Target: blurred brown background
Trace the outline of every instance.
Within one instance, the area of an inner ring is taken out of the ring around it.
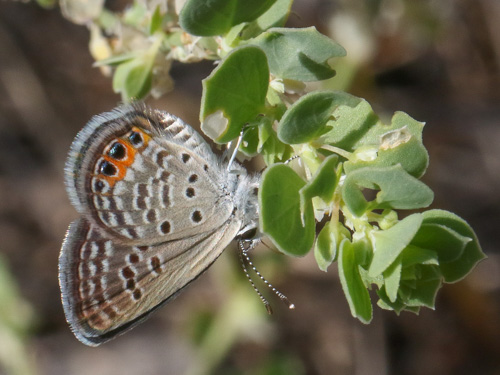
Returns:
[[[114,107],[120,99],[111,89],[111,81],[96,69],[88,51],[88,29],[65,20],[58,9],[45,10],[32,3],[0,1],[0,374],[178,374],[207,372],[217,374],[500,374],[500,255],[498,246],[500,217],[500,0],[365,0],[296,0],[288,26],[298,27],[314,26],[339,42],[349,51],[345,62],[339,62],[338,77],[331,84],[368,99],[379,115],[388,119],[395,110],[403,110],[419,121],[425,121],[424,142],[430,153],[430,166],[424,180],[437,194],[433,207],[447,209],[466,219],[475,230],[489,258],[461,283],[445,286],[438,295],[436,311],[424,310],[417,316],[405,312],[399,317],[375,306],[373,323],[367,327],[351,317],[334,265],[328,273],[319,272],[312,256],[289,260],[260,249],[254,260],[270,278],[297,306],[295,311],[287,311],[276,298],[270,297],[276,314],[268,317],[248,284],[242,281],[234,251],[228,250],[201,279],[140,327],[99,348],[87,348],[73,337],[64,319],[57,280],[57,256],[68,223],[77,216],[67,198],[63,183],[63,166],[72,138],[91,116]],[[150,105],[170,111],[192,124],[197,124],[202,82],[214,67],[209,62],[184,66],[175,63],[172,73],[177,85],[175,91]],[[201,347],[198,339],[206,318],[216,323]]]

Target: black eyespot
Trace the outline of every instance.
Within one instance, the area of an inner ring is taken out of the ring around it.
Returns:
[[[142,136],[139,132],[135,131],[132,131],[128,138],[130,142],[133,146],[138,147],[142,146],[143,142],[143,140]]]
[[[129,262],[132,263],[136,263],[140,261],[138,260],[140,260],[138,255],[133,253],[129,255]]]
[[[252,192],[254,196],[257,196],[258,194],[259,189],[256,187],[255,187]]]
[[[197,222],[195,223],[199,223],[202,219],[202,216],[200,211],[194,211],[192,214],[192,221]]]
[[[190,155],[185,153],[184,152],[181,156],[181,158],[183,162],[183,163],[187,163],[190,159]]]
[[[160,226],[160,229],[163,234],[167,234],[170,233],[171,229],[171,225],[168,221],[164,221]]]
[[[122,275],[127,279],[131,279],[135,276],[135,272],[128,266],[127,266],[122,269]]]
[[[94,191],[97,192],[102,192],[105,186],[104,182],[101,180],[96,180],[94,184]]]
[[[198,178],[199,177],[195,174],[192,174],[188,179],[189,182],[192,183],[196,182]]]
[[[126,149],[124,145],[118,142],[115,142],[111,147],[108,152],[108,155],[113,158],[117,160],[122,160],[126,155]]]
[[[128,279],[126,283],[126,289],[130,290],[134,290],[135,289],[135,285],[136,285],[134,280],[132,279]]]
[[[135,300],[139,300],[142,296],[142,294],[140,290],[139,289],[135,289],[133,293],[133,297]]]
[[[194,188],[190,187],[188,188],[187,188],[185,193],[188,198],[191,198],[195,196],[195,192]]]
[[[117,172],[117,170],[115,166],[111,163],[105,160],[101,162],[99,168],[100,173],[106,176],[114,176]]]

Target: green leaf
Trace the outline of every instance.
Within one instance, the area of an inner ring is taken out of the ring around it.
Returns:
[[[478,240],[474,232],[467,222],[451,212],[440,210],[430,210],[423,213],[423,224],[430,224],[443,226],[457,233],[461,236],[471,239],[466,245],[461,254],[456,260],[444,263],[440,263],[440,269],[446,283],[453,283],[461,280],[475,267],[477,263],[486,257],[481,248]]]
[[[263,33],[250,42],[263,49],[268,58],[271,73],[278,78],[302,81],[317,81],[327,79],[334,76],[335,72],[328,63],[331,58],[345,56],[346,52],[344,48],[327,37],[318,32],[315,27],[298,29],[282,28],[273,28]]]
[[[135,58],[136,58],[137,54],[133,52],[129,53],[127,53],[115,56],[97,61],[92,65],[96,67],[97,67],[109,65],[110,66],[114,66],[122,64]]]
[[[385,148],[393,147],[405,139],[405,134],[400,134],[404,137],[400,137],[397,132],[404,128],[408,135],[415,138],[419,141],[422,141],[422,134],[425,124],[414,119],[404,112],[398,111],[394,113],[390,125],[386,125],[381,122],[377,122],[377,124],[369,129],[365,136],[358,141],[355,146],[358,147],[368,145],[375,145],[385,144]]]
[[[154,59],[147,55],[145,55],[123,63],[118,66],[113,77],[113,90],[118,93],[121,93],[122,99],[127,102],[131,100],[141,99],[149,93],[152,83],[152,71]]]
[[[353,148],[357,150],[347,163],[345,163],[345,172],[349,173],[357,169],[369,166],[389,166],[400,164],[410,174],[418,178],[423,175],[428,165],[428,153],[422,143],[422,132],[424,124],[413,119],[403,112],[396,112],[393,117],[390,125],[385,125],[379,122],[367,129],[367,132],[355,142],[351,143]],[[371,151],[370,157],[365,157],[367,149]]]
[[[255,20],[251,22],[245,26],[242,32],[241,39],[246,40],[250,38],[255,37],[260,34],[264,31],[272,27],[283,27],[285,24],[291,9],[292,4],[294,0],[277,0],[269,9]]]
[[[145,3],[140,1],[133,1],[131,6],[125,10],[123,17],[123,22],[128,25],[139,28],[141,27],[148,13],[147,7]]]
[[[158,4],[151,18],[149,26],[149,34],[151,35],[160,30],[162,25],[163,20],[163,16],[161,12],[160,7]]]
[[[347,300],[353,317],[357,318],[363,323],[368,324],[372,319],[372,307],[369,294],[362,280],[359,270],[359,267],[353,245],[346,239],[341,242],[338,259],[339,275],[343,290]]]
[[[327,125],[331,128],[321,138],[323,143],[332,145],[348,151],[352,151],[356,148],[362,146],[357,144],[363,137],[374,125],[378,123],[378,118],[367,101],[363,99],[344,93],[340,92],[336,101],[338,105],[334,111]]]
[[[277,137],[276,133],[271,128],[265,130],[269,131],[269,135],[263,143],[261,152],[265,163],[269,166],[275,163],[285,161],[291,157],[293,153],[293,151],[290,146],[282,143]],[[259,130],[263,129],[259,133],[260,135],[265,132],[262,126]]]
[[[423,306],[434,309],[436,295],[442,284],[442,278],[437,266],[420,266],[420,278],[416,282],[416,286],[411,292],[410,296],[405,301],[406,305],[416,307]]]
[[[373,258],[369,268],[369,276],[374,277],[382,273],[389,268],[404,249],[408,246],[420,227],[423,219],[422,214],[412,214],[401,221],[392,227],[386,230],[374,231],[371,234],[374,251]]]
[[[435,251],[423,248],[417,247],[413,245],[414,238],[409,246],[405,248],[402,254],[402,264],[404,268],[408,268],[415,265],[428,264],[439,265],[438,256]],[[417,232],[417,236],[419,232]]]
[[[204,36],[210,36],[223,35],[227,32],[234,26],[244,22],[251,22],[257,18],[265,12],[274,4],[276,0],[254,0],[250,1],[242,0],[187,0],[179,15],[179,21],[180,25],[184,30],[193,35]]]
[[[338,155],[329,155],[322,163],[311,180],[309,180],[305,186],[300,190],[301,207],[305,207],[306,202],[310,201],[314,197],[319,197],[326,203],[331,202],[340,177],[340,172],[336,168],[338,165]]]
[[[432,201],[434,196],[432,190],[423,183],[414,177],[410,175],[399,165],[389,167],[367,167],[355,170],[347,175],[342,190],[344,201],[348,209],[355,215],[359,217],[363,215],[366,211],[378,208],[409,209],[414,209],[428,206]],[[380,190],[377,195],[374,201],[368,202],[365,198],[362,191],[364,188]]]
[[[445,263],[455,261],[462,255],[464,250],[468,243],[472,241],[471,238],[463,236],[446,226],[434,224],[426,224],[424,223],[412,241],[412,245],[426,249],[434,250],[437,253],[440,263]]]
[[[126,101],[141,99],[149,93],[152,85],[153,72],[152,72],[158,51],[163,41],[163,35],[156,35],[151,37],[152,43],[148,49],[141,51],[136,51],[136,56],[132,59],[120,64],[115,70],[113,78],[113,91],[121,93],[122,101]]]
[[[233,50],[210,75],[203,82],[203,92],[200,119],[202,123],[201,128],[209,137],[220,143],[226,143],[237,137],[245,124],[254,121],[257,115],[264,109],[269,80],[269,73],[265,54],[258,48],[251,45]]]
[[[337,246],[336,239],[332,232],[331,227],[329,221],[323,228],[320,232],[316,240],[314,248],[314,255],[319,268],[321,270],[326,272],[328,268],[335,259],[337,252]]]
[[[382,288],[376,291],[377,294],[380,299],[377,302],[377,304],[380,308],[388,310],[392,310],[396,312],[396,314],[400,315],[400,312],[404,310],[406,306],[405,305],[399,298],[392,302],[388,296],[387,293],[385,286],[382,287]]]
[[[327,223],[320,232],[317,238],[314,249],[314,253],[316,261],[320,269],[326,272],[331,263],[336,260],[339,244],[346,238],[350,240],[350,232],[341,222],[332,220]],[[362,248],[358,247],[356,250],[361,256],[365,254]],[[358,263],[363,264],[363,259],[362,258]]]
[[[246,24],[242,23],[232,27],[226,34],[224,37],[223,42],[224,43],[231,47],[236,47],[240,44],[242,31],[244,28]]]
[[[356,106],[358,101],[357,98],[345,93],[334,91],[314,91],[303,96],[292,105],[285,113],[281,119],[277,129],[278,137],[282,142],[289,144],[299,144],[313,141],[329,130],[327,124],[336,108],[341,105],[351,105]]]
[[[241,144],[239,150],[248,156],[255,156],[259,151],[259,126],[250,126],[244,130]]]
[[[262,117],[259,124],[254,126],[250,126],[245,130],[240,148],[240,151],[244,152],[247,156],[253,156],[258,153],[261,154],[267,166],[290,159],[293,151],[290,146],[286,145],[279,141],[270,121],[270,117]]]
[[[401,257],[397,257],[396,259],[383,273],[385,289],[388,297],[391,302],[396,302],[397,295],[399,288],[401,276],[402,266]]]
[[[263,232],[269,236],[272,241],[280,251],[286,254],[294,256],[303,256],[312,248],[315,236],[315,223],[313,209],[311,203],[307,204],[302,214],[301,212],[299,190],[306,184],[289,166],[282,164],[274,164],[263,173],[261,186],[259,190],[259,204],[261,213],[260,218],[260,227]]]

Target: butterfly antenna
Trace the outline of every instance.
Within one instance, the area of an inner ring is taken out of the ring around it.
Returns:
[[[240,246],[240,250],[239,254],[240,258],[240,262],[242,266],[244,272],[247,278],[255,291],[265,306],[267,311],[270,316],[273,312],[270,304],[268,301],[262,294],[253,281],[253,280],[248,272],[247,268],[245,264],[244,257],[245,251],[243,247],[242,242],[239,242]]]
[[[230,159],[228,163],[227,170],[228,171],[230,171],[231,166],[236,157],[243,138],[243,133],[245,129],[245,127],[243,127],[237,140],[237,142],[234,149]]]
[[[245,249],[242,241],[239,241],[240,251],[240,260],[243,269],[247,278],[265,306],[269,314],[272,314],[273,312],[269,302],[267,300],[256,286],[248,272],[245,262],[246,261],[251,268],[264,283],[287,305],[289,309],[294,309],[295,305],[289,301],[287,297],[273,286],[256,268],[251,260],[248,255],[248,250],[250,249]]]
[[[296,159],[300,157],[300,155],[295,155],[285,161],[284,164],[287,164]]]

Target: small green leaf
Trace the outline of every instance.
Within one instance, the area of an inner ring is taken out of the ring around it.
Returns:
[[[140,99],[149,93],[152,83],[152,74],[153,60],[146,56],[133,59],[119,65],[116,70],[113,77],[113,91],[121,93],[122,100],[127,101]]]
[[[369,103],[365,100],[342,92],[343,95],[339,95],[336,101],[338,106],[334,111],[327,125],[330,127],[329,131],[320,137],[323,143],[335,146],[352,152],[357,146],[358,141],[379,121],[377,116],[373,111]]]
[[[396,312],[396,314],[400,315],[400,312],[404,310],[406,306],[405,305],[399,298],[392,302],[388,296],[387,293],[385,286],[382,287],[382,288],[376,291],[377,294],[380,299],[377,302],[377,304],[380,308],[388,310],[392,310]]]
[[[369,276],[374,277],[382,273],[389,268],[404,249],[408,246],[420,227],[423,219],[422,214],[412,214],[401,221],[389,229],[381,231],[373,231],[371,234],[374,251],[373,258],[369,268]]]
[[[367,132],[357,139],[351,136],[349,145],[357,150],[349,161],[345,163],[345,172],[349,173],[357,169],[369,166],[389,166],[400,164],[410,174],[417,178],[423,175],[428,165],[428,153],[422,143],[422,132],[424,124],[413,119],[405,113],[401,112],[396,112],[393,117],[390,125],[385,125],[379,122],[369,128],[363,127]],[[368,158],[364,156],[366,148],[372,150],[373,156]]]
[[[291,157],[293,152],[290,146],[282,143],[277,137],[276,133],[272,129],[265,129],[269,131],[269,134],[262,145],[261,151],[265,164],[269,166],[275,163],[285,161]],[[265,133],[264,132],[263,128],[259,128],[259,130],[263,129],[259,134]]]
[[[442,284],[442,278],[437,266],[429,266],[420,266],[420,278],[417,280],[415,288],[412,290],[410,295],[405,302],[408,307],[418,307],[423,306],[434,309],[436,295]]]
[[[330,222],[323,227],[316,240],[314,248],[314,255],[319,268],[321,270],[326,272],[328,268],[334,260],[336,256],[337,252],[337,245],[335,237],[331,231]]]
[[[245,129],[243,135],[241,144],[239,150],[248,156],[252,156],[256,155],[259,151],[259,126],[252,126]]]
[[[462,255],[464,250],[468,243],[472,241],[471,237],[466,237],[443,225],[431,224],[426,224],[424,223],[412,241],[412,245],[426,249],[434,250],[438,255],[440,263],[447,263],[457,260]]]
[[[355,144],[356,148],[363,146],[376,144],[377,145],[384,143],[386,148],[393,147],[402,140],[397,132],[399,130],[406,129],[407,134],[421,142],[422,140],[422,134],[425,124],[414,119],[404,112],[398,111],[394,113],[390,125],[386,125],[381,122],[377,122],[377,124],[369,129],[365,136],[362,138]]]
[[[472,239],[466,245],[458,259],[444,263],[440,263],[440,269],[446,283],[452,283],[462,280],[477,264],[477,263],[486,257],[481,248],[478,240],[474,232],[467,222],[456,215],[450,212],[442,210],[430,210],[423,213],[423,224],[431,224],[443,226],[448,228],[462,236]]]
[[[133,1],[131,6],[125,10],[123,18],[123,22],[128,25],[139,28],[141,27],[143,22],[147,15],[148,11],[147,7],[145,3],[140,1]]]
[[[415,265],[428,264],[439,265],[438,256],[435,251],[419,247],[413,245],[414,238],[409,246],[405,248],[402,255],[403,256],[402,261],[403,266],[405,269]]]
[[[272,241],[280,251],[286,254],[294,256],[303,256],[312,248],[315,236],[315,223],[313,209],[311,203],[307,204],[302,216],[300,208],[300,201],[299,190],[306,184],[289,166],[282,164],[274,164],[263,173],[261,186],[259,190],[259,204],[261,213],[260,218],[260,227],[263,232],[268,235]]]
[[[405,142],[400,144],[396,147],[392,148],[382,149],[377,146],[372,147],[374,157],[367,158],[360,157],[355,153],[353,159],[345,163],[345,168],[347,174],[357,169],[369,166],[391,166],[399,164],[411,175],[417,178],[421,177],[424,173],[428,165],[428,153],[422,143],[415,138],[410,138]],[[362,152],[368,148],[361,146],[358,150]]]
[[[331,58],[345,56],[346,52],[343,47],[336,43],[332,40],[318,32],[315,27],[311,27],[301,29],[279,28],[272,28],[255,38],[251,43],[261,47],[267,55],[271,73],[278,78],[289,79],[301,81],[317,81],[327,79],[334,76],[335,72],[328,63]]]
[[[141,99],[149,93],[152,85],[153,72],[152,72],[158,51],[163,41],[163,35],[156,35],[151,37],[152,43],[148,49],[141,51],[136,51],[136,56],[132,59],[118,65],[114,73],[113,80],[113,91],[121,93],[122,101],[126,101]]]
[[[371,241],[367,237],[357,238],[356,235],[353,240],[352,245],[354,249],[356,257],[356,261],[360,267],[360,272],[368,267],[371,261],[373,254],[373,249]],[[350,238],[350,232],[343,226],[338,226],[336,227],[342,229],[342,235],[346,238]],[[368,286],[372,282],[376,283],[380,280],[375,280],[378,276],[375,278],[371,278],[371,282],[365,284]],[[365,271],[364,275],[363,272],[361,275],[366,282],[365,274],[367,276]]]
[[[232,27],[243,22],[251,22],[257,18],[265,12],[274,4],[276,0],[254,0],[250,1],[242,0],[187,0],[179,15],[179,23],[184,30],[193,35],[204,36],[210,36],[223,35],[229,31]]]
[[[242,23],[232,27],[226,34],[224,37],[224,43],[231,47],[236,47],[240,44],[241,38],[241,34],[246,24]]]
[[[387,296],[391,302],[395,302],[397,298],[397,294],[399,289],[401,277],[402,266],[401,257],[398,257],[383,273],[384,280],[384,284],[386,289]]]
[[[258,125],[250,126],[245,130],[240,148],[240,150],[248,156],[252,156],[258,153],[262,155],[264,161],[268,166],[278,162],[284,161],[290,158],[292,154],[292,150],[290,146],[286,145],[279,141],[270,121],[269,117],[262,117],[259,121]]]
[[[293,0],[277,0],[269,9],[255,20],[246,25],[242,33],[241,38],[244,40],[254,37],[260,34],[264,31],[272,27],[282,27],[284,26],[289,15]]]
[[[115,56],[97,61],[92,65],[96,67],[97,67],[109,65],[110,66],[116,66],[122,64],[135,58],[137,54],[132,52],[131,53],[127,53]]]
[[[346,239],[341,242],[338,259],[339,275],[343,290],[347,300],[353,317],[357,318],[363,323],[368,324],[372,319],[372,307],[369,294],[362,280],[359,270],[359,267],[353,245]]]
[[[338,155],[331,155],[324,160],[312,179],[308,181],[306,185],[300,190],[301,207],[305,206],[306,202],[310,201],[314,197],[320,197],[325,203],[329,203],[332,199],[340,177],[340,173],[336,168],[338,165]]]
[[[162,25],[163,20],[163,16],[160,10],[160,6],[158,4],[151,18],[149,26],[149,34],[151,35],[160,30]]]
[[[257,115],[264,110],[265,101],[269,80],[269,73],[265,54],[258,48],[251,45],[233,50],[221,63],[203,82],[203,93],[200,117],[202,130],[211,138],[220,143],[226,143],[237,137],[245,124],[254,121]]]
[[[281,119],[277,131],[279,139],[283,142],[289,144],[299,144],[313,141],[329,130],[326,123],[331,119],[333,111],[340,105],[346,105],[347,102],[353,100],[356,102],[356,98],[342,92],[330,91],[315,91],[303,96],[292,105],[285,113]]]
[[[339,244],[346,238],[350,240],[350,232],[341,222],[332,220],[325,224],[317,238],[314,249],[314,253],[316,261],[320,269],[326,272],[331,263],[336,260]],[[363,249],[356,249],[358,255],[364,255]],[[362,265],[363,261],[362,259],[358,263]]]
[[[414,177],[410,175],[399,165],[389,167],[366,167],[355,170],[346,176],[342,190],[344,201],[348,209],[354,214],[359,217],[363,215],[366,211],[378,208],[411,209],[426,207],[432,202],[434,196],[432,190],[423,183]],[[375,201],[368,202],[365,198],[362,191],[364,188],[380,190],[377,194]]]

